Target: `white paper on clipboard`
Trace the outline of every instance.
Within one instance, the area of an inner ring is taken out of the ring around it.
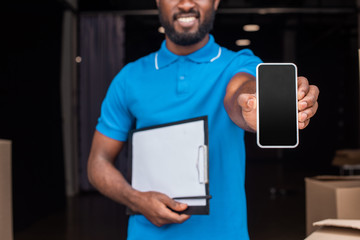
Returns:
[[[202,117],[164,125],[162,125],[144,129],[140,129],[133,132],[131,138],[131,145],[132,170],[131,183],[133,188],[142,191],[157,191],[165,194],[172,198],[184,198],[176,201],[185,203],[191,206],[207,206],[209,201],[201,196],[208,196],[208,180],[207,117]],[[185,198],[187,197],[201,197],[198,199]]]

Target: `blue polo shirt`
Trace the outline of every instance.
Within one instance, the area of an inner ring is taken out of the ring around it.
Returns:
[[[101,115],[98,121],[97,130],[108,137],[121,141],[126,141],[130,130],[134,128],[140,128],[208,115],[209,137],[209,186],[211,195],[209,215],[194,215],[188,220],[181,224],[173,224],[157,227],[151,223],[143,215],[134,215],[129,218],[128,239],[154,239],[158,240],[195,239],[248,239],[245,188],[245,159],[244,130],[238,127],[232,122],[224,108],[223,101],[229,80],[238,72],[245,72],[255,76],[256,66],[262,61],[247,49],[236,52],[231,51],[215,43],[214,38],[210,35],[209,41],[204,47],[193,53],[185,56],[178,56],[168,50],[164,40],[159,51],[150,54],[134,62],[127,64],[113,80],[101,107]]]

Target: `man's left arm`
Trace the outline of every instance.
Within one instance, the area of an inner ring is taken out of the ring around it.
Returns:
[[[256,100],[256,81],[254,76],[244,72],[240,72],[233,77],[228,84],[224,101],[225,108],[231,120],[241,128],[247,131],[256,132],[257,123],[256,121],[257,117]],[[309,123],[311,118],[316,112],[318,108],[318,103],[317,101],[319,93],[318,87],[314,85],[309,85],[308,80],[304,77],[298,77],[298,111],[299,129],[304,129]]]

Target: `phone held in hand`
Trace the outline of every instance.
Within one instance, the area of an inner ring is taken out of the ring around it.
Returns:
[[[257,104],[257,143],[260,148],[295,148],[299,142],[298,117],[297,82],[297,68],[295,64],[289,63],[262,63],[257,66],[256,86]]]

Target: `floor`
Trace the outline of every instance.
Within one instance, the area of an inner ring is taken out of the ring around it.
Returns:
[[[68,199],[66,210],[49,216],[37,222],[30,227],[22,231],[15,234],[14,239],[18,240],[94,240],[105,239],[110,240],[114,239],[119,240],[126,238],[126,225],[120,223],[126,223],[125,208],[121,205],[117,204],[97,193],[88,193],[72,198]]]
[[[248,215],[248,224],[250,239],[255,240],[293,240],[305,238],[305,188],[304,177],[307,175],[295,169],[288,169],[284,170],[283,166],[279,165],[274,165],[254,164],[247,172],[247,193]]]
[[[295,169],[284,169],[281,165],[271,164],[253,164],[247,167],[247,180],[246,184],[248,204],[248,221],[250,238],[253,240],[287,240],[304,239],[305,235],[305,202],[304,173]],[[67,209],[42,219],[23,231],[15,233],[15,240],[83,240],[96,240],[100,239],[115,240],[126,239],[126,221],[125,208],[121,205],[115,203],[97,193],[87,193],[68,199]]]

